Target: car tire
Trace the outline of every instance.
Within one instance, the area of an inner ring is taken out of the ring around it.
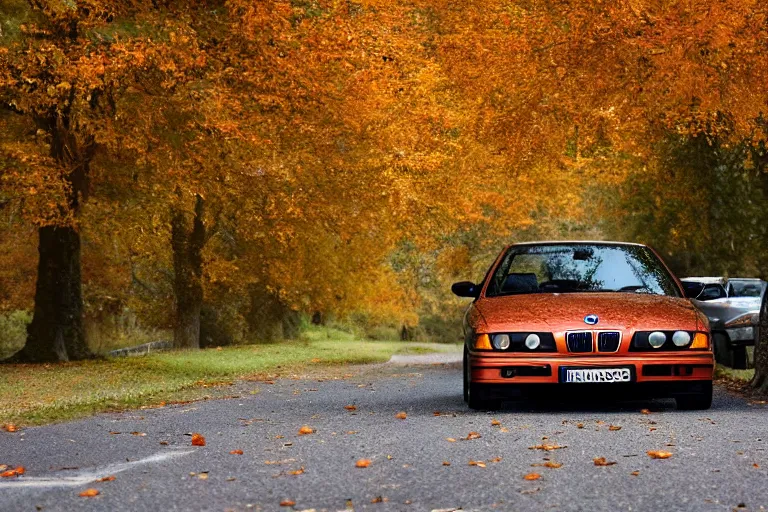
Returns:
[[[730,368],[734,368],[734,353],[731,347],[727,335],[720,333],[713,333],[713,344],[715,359],[717,363]]]
[[[470,409],[477,410],[496,410],[500,408],[501,404],[501,400],[488,398],[478,384],[470,382],[468,386],[468,397],[467,402]]]
[[[705,410],[711,407],[713,395],[713,386],[711,381],[698,385],[695,391],[689,393],[681,394],[675,397],[677,408],[680,410]]]
[[[469,368],[468,353],[465,347],[463,358],[463,398],[464,402],[469,402]]]

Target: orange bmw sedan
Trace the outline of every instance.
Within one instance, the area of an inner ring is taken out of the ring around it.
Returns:
[[[482,283],[460,282],[453,285],[452,290],[457,296],[474,298],[464,317],[464,398],[472,409],[494,409],[506,398],[535,395],[543,391],[572,392],[581,397],[614,392],[618,397],[674,397],[679,409],[708,409],[711,405],[714,361],[707,318],[685,297],[683,287],[654,250],[642,245],[616,242],[537,242],[511,245],[504,250],[490,268]]]

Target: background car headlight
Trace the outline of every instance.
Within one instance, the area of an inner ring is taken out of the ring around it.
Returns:
[[[666,336],[663,332],[657,331],[653,331],[648,337],[648,342],[652,348],[660,348],[667,340]]]
[[[536,334],[529,334],[525,340],[525,346],[530,350],[534,350],[538,348],[541,342],[540,337]]]
[[[731,328],[725,329],[731,341],[739,341],[750,340],[754,339],[754,328],[751,326],[747,327]]]
[[[493,336],[493,345],[495,349],[501,350],[505,350],[509,348],[510,344],[510,339],[509,335],[505,334],[497,334]]]
[[[680,347],[684,347],[688,345],[691,341],[691,337],[689,333],[685,331],[676,331],[672,336],[672,340],[675,346]]]

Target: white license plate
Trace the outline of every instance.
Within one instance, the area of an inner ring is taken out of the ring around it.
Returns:
[[[602,368],[600,369],[566,369],[565,376],[565,382],[572,383],[606,383],[631,382],[631,373],[629,368]]]

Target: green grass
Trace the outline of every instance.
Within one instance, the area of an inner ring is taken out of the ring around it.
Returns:
[[[361,364],[387,361],[394,353],[421,353],[456,350],[458,346],[390,341],[360,341],[345,333],[316,330],[307,332],[301,341],[296,341],[184,352],[176,351],[137,357],[42,365],[5,365],[0,372],[0,423],[40,424],[77,418],[98,412],[155,405],[165,401],[199,399],[211,394],[210,385],[228,383],[236,379],[253,378],[272,374],[299,373],[309,371],[314,367],[326,367],[330,365]]]
[[[752,380],[755,370],[753,369],[742,370],[738,370],[718,364],[716,368],[715,375],[716,378],[726,378],[735,380],[744,381],[748,382]]]

